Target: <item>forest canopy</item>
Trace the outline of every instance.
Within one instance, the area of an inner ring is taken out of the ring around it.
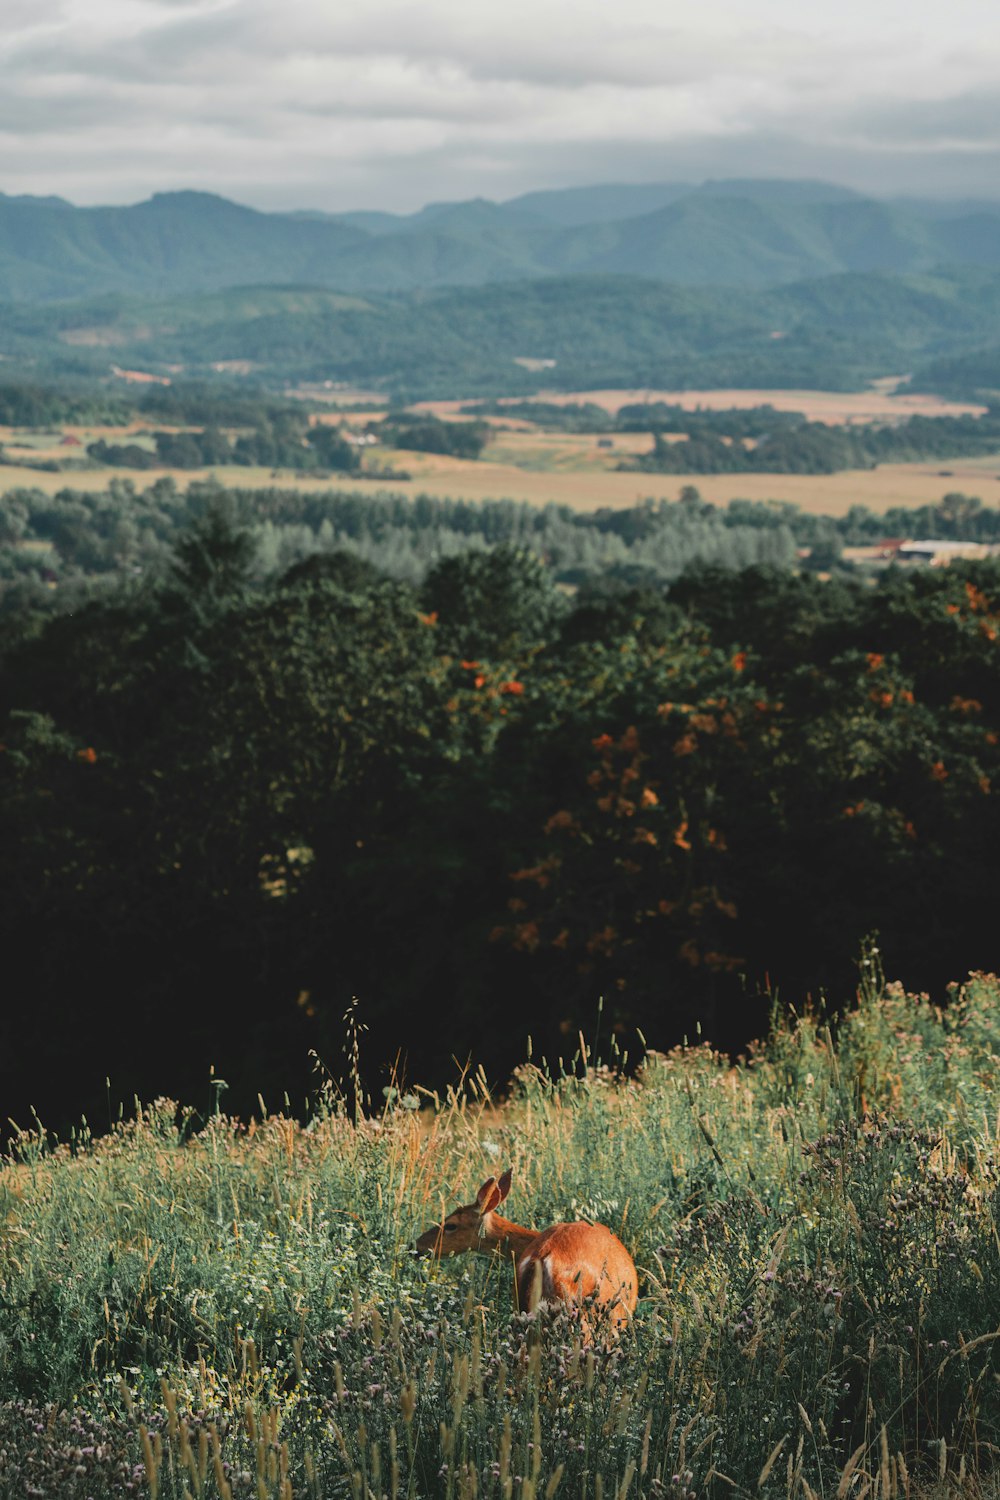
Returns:
[[[759,1032],[773,986],[790,1000],[850,994],[860,940],[877,928],[889,967],[906,985],[935,992],[970,967],[996,967],[997,777],[1000,772],[1000,571],[992,561],[826,582],[761,558],[743,569],[708,557],[671,575],[594,569],[569,596],[541,555],[561,535],[633,551],[704,526],[716,537],[790,534],[788,517],[762,525],[753,509],[709,515],[699,498],[576,523],[559,513],[504,507],[387,503],[275,493],[260,498],[256,532],[242,497],[153,486],[122,535],[134,492],[117,489],[87,523],[23,495],[4,520],[50,531],[81,568],[88,533],[118,569],[79,583],[73,609],[57,605],[66,584],[7,608],[0,640],[0,931],[16,1038],[0,1064],[9,1113],[100,1117],[109,1073],[116,1096],[199,1095],[212,1063],[246,1109],[261,1089],[305,1088],[309,1046],[338,1071],[344,1009],[355,995],[366,1026],[364,1069],[375,1087],[395,1058],[410,1077],[441,1082],[446,1058],[474,1055],[495,1077],[521,1058],[527,1033],[551,1057],[604,1007],[604,1026],[662,1047],[696,1031],[734,1048]],[[369,537],[378,518],[392,536],[438,537],[419,568],[389,576],[361,546],[316,548],[313,525]],[[312,545],[261,564],[262,526],[308,527]],[[136,572],[120,558],[140,556],[145,514],[157,564]],[[980,511],[952,505],[952,526],[975,527]],[[443,550],[442,527],[475,543]]]

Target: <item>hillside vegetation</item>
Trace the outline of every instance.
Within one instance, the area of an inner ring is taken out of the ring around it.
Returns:
[[[388,1086],[373,1113],[349,1113],[330,1091],[321,1093],[308,1125],[264,1112],[248,1126],[213,1110],[204,1120],[162,1098],[96,1141],[86,1129],[53,1151],[40,1131],[20,1135],[0,1173],[0,1447],[4,1494],[100,1500],[126,1495],[227,1500],[401,1496],[509,1500],[756,1496],[801,1500],[856,1493],[882,1500],[991,1486],[1000,1429],[995,1347],[1000,1317],[996,1117],[1000,1100],[997,980],[979,977],[953,992],[946,1012],[880,982],[877,954],[866,952],[858,1006],[832,1032],[821,1016],[778,1023],[768,1041],[734,1066],[705,1047],[648,1056],[634,1082],[580,1054],[562,1071],[522,1064],[503,1107],[495,1106],[481,1073],[435,1102]],[[415,1235],[505,1166],[514,1168],[510,1212],[529,1225],[582,1216],[609,1223],[633,1251],[641,1273],[638,1315],[617,1345],[586,1345],[574,1316],[513,1314],[511,1268],[487,1257],[418,1261],[410,1249]]]
[[[579,190],[574,194],[535,194],[502,205],[482,199],[431,205],[414,215],[376,214],[262,213],[204,192],[161,193],[135,206],[76,208],[63,200],[0,197],[0,301],[46,301],[112,293],[177,294],[257,283],[310,284],[349,292],[488,283],[565,274],[645,276],[684,285],[769,286],[848,271],[924,272],[944,263],[1000,267],[1000,204],[889,204],[821,184],[779,184],[749,180],[680,190]]]
[[[623,276],[578,275],[352,298],[315,288],[262,287],[156,299],[118,296],[83,302],[9,306],[3,309],[5,372],[33,382],[106,378],[113,367],[221,381],[215,365],[236,363],[258,381],[335,381],[378,388],[405,398],[514,395],[546,388],[855,388],[872,379],[918,372],[928,360],[963,358],[1000,338],[1000,271],[967,267],[917,276],[857,272],[765,290],[685,286]],[[522,361],[548,362],[528,369]]]
[[[77,561],[123,559],[119,587],[62,584],[13,595],[0,635],[0,941],[15,1043],[0,1055],[6,1112],[22,1120],[32,1102],[55,1124],[107,1112],[106,1077],[115,1098],[193,1093],[213,1060],[241,1111],[277,1086],[302,1098],[306,1049],[335,1054],[343,1011],[357,995],[371,1030],[365,1070],[376,1086],[399,1053],[409,1074],[432,1084],[472,1051],[496,1074],[514,1065],[527,1029],[549,1054],[562,1052],[604,995],[609,1023],[664,1046],[695,1030],[737,1048],[760,1030],[769,983],[792,995],[844,992],[861,937],[878,927],[891,969],[910,987],[938,994],[961,966],[997,967],[1000,586],[995,560],[826,582],[763,564],[791,551],[787,518],[751,506],[720,514],[697,499],[583,520],[514,506],[480,507],[272,493],[239,495],[228,517],[217,490],[153,487],[141,507],[129,492],[25,503],[20,513]],[[583,586],[569,598],[533,547],[574,559]],[[996,517],[952,497],[939,519],[962,533]],[[134,1016],[170,1015],[152,1048]],[[169,548],[159,567],[140,569],[158,532]],[[7,549],[44,567],[44,543]]]

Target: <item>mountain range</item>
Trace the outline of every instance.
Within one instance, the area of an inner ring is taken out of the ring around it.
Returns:
[[[850,272],[924,273],[942,265],[1000,268],[1000,201],[878,200],[835,185],[805,181],[733,180],[707,183],[617,184],[529,193],[502,203],[485,200],[432,204],[409,216],[376,212],[261,212],[208,193],[164,192],[132,207],[77,207],[60,198],[0,196],[0,303],[39,303],[114,294],[166,297],[249,285],[310,286],[349,292],[393,292],[572,276],[631,276],[688,287],[707,286],[759,289]]]

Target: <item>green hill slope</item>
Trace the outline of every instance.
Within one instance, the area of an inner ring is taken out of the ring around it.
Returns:
[[[768,286],[848,271],[920,272],[945,262],[1000,267],[1000,207],[957,205],[954,213],[921,211],[920,205],[892,206],[821,184],[733,182],[688,189],[669,185],[571,190],[568,194],[532,194],[501,205],[482,199],[430,206],[412,215],[261,213],[204,192],[163,193],[135,206],[76,208],[61,200],[0,197],[0,300],[35,302],[114,294],[166,296],[254,283],[313,285],[360,291],[468,285],[571,273],[633,275],[687,285]]]
[[[331,379],[378,384],[411,395],[503,394],[554,386],[787,386],[849,388],[872,378],[921,369],[931,361],[965,359],[1000,337],[1000,271],[958,268],[932,275],[895,276],[880,272],[837,275],[763,291],[679,286],[622,276],[562,276],[418,293],[356,295],[310,287],[245,287],[174,298],[104,298],[61,305],[7,307],[0,316],[0,353],[11,376],[106,376],[114,365],[167,373],[209,374],[218,362],[245,361],[264,379]],[[551,362],[536,370],[523,368],[524,359]]]

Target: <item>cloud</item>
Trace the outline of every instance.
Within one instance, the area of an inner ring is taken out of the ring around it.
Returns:
[[[332,6],[324,0],[4,0],[0,20],[0,123],[6,191],[60,192],[77,201],[123,201],[164,187],[200,186],[271,205],[415,207],[421,199],[508,192],[601,175],[675,177],[682,173],[828,175],[868,188],[918,190],[947,162],[940,186],[985,192],[998,133],[994,101],[1000,79],[1000,39],[985,0],[957,0],[916,27],[903,0],[841,0],[836,8],[804,8],[788,0],[708,0],[683,10],[652,0],[506,0],[373,0],[366,6]]]

